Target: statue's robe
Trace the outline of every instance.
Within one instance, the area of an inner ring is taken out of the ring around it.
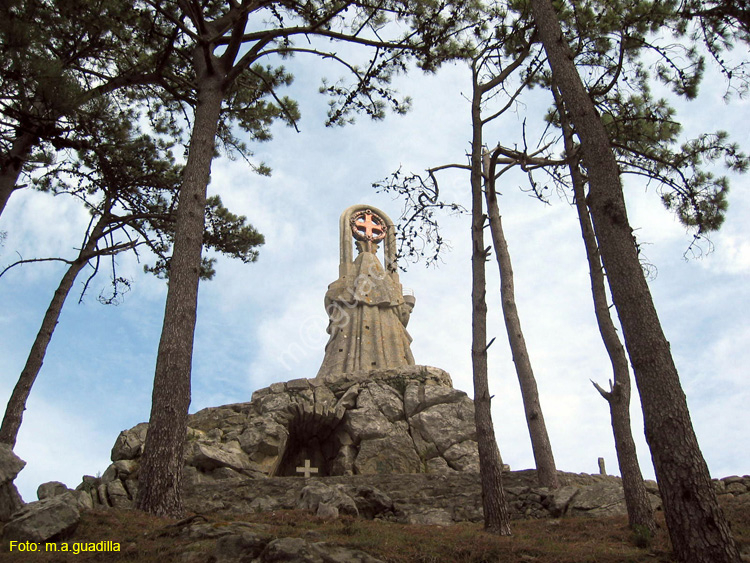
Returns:
[[[325,304],[329,319],[328,333],[330,337],[325,349],[325,356],[317,376],[392,368],[405,365],[414,365],[414,359],[410,349],[411,338],[406,329],[412,305],[405,303],[400,284],[393,280],[383,267],[374,253],[369,251],[361,251],[348,274],[330,285],[325,297]]]

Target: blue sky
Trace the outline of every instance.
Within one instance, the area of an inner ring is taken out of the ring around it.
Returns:
[[[276,381],[316,376],[327,336],[323,296],[338,272],[338,216],[349,204],[371,203],[398,219],[402,203],[374,191],[370,185],[398,168],[416,172],[447,162],[465,163],[469,145],[468,68],[450,64],[433,77],[416,73],[396,80],[397,88],[414,99],[410,114],[328,130],[323,125],[327,101],[317,93],[320,77],[338,72],[307,57],[288,64],[297,79],[289,92],[301,102],[301,133],[275,126],[273,141],[254,147],[256,156],[274,169],[271,178],[255,176],[241,160],[216,159],[209,193],[218,193],[231,210],[245,215],[267,238],[257,263],[248,265],[219,259],[216,280],[201,285],[194,357],[191,413],[206,407],[250,400],[253,391]],[[734,177],[726,225],[713,238],[714,252],[700,260],[683,260],[691,237],[661,205],[655,190],[630,179],[625,186],[629,216],[649,261],[659,269],[650,286],[681,377],[699,440],[713,477],[750,473],[745,430],[750,426],[748,372],[750,361],[750,239],[748,178]],[[166,291],[165,283],[144,274],[132,255],[117,258],[120,271],[135,283],[121,306],[103,306],[95,299],[107,279],[99,278],[80,306],[74,292],[67,302],[28,405],[16,450],[28,464],[16,481],[25,500],[34,500],[38,484],[57,479],[74,488],[84,475],[105,471],[112,444],[120,431],[148,419],[153,375]],[[612,374],[594,322],[584,251],[574,210],[564,198],[554,196],[546,207],[520,190],[526,178],[509,176],[502,182],[500,203],[514,267],[518,305],[559,470],[596,473],[598,457],[605,457],[610,473],[618,473],[607,406],[590,384],[590,378],[605,386]],[[413,265],[400,277],[404,286],[413,289],[418,300],[409,325],[416,363],[441,367],[451,373],[455,386],[472,395],[470,359],[470,239],[468,216],[444,216],[442,231],[452,248],[438,268]],[[0,398],[3,407],[21,369],[62,270],[58,264],[36,264],[17,269],[0,278]],[[0,222],[8,237],[0,251],[0,265],[23,258],[71,254],[81,238],[87,215],[74,202],[33,192],[14,194]],[[497,436],[504,461],[516,470],[534,466],[517,383],[501,318],[497,265],[488,265],[489,335],[498,339],[490,349],[490,383]],[[699,100],[685,105],[680,117],[688,135],[711,129],[727,129],[745,150],[750,150],[750,106],[743,100],[723,101],[720,79],[708,80]],[[487,142],[517,143],[524,117],[532,128],[544,116],[546,101],[538,94],[486,135]],[[468,175],[452,172],[442,176],[444,199],[468,203]],[[654,477],[634,387],[633,424],[644,475]]]

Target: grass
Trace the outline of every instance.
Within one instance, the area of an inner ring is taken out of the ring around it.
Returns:
[[[234,521],[251,522],[256,533],[269,541],[281,537],[300,537],[360,549],[388,563],[498,563],[502,562],[541,563],[664,563],[674,562],[662,514],[658,515],[659,531],[646,548],[640,536],[629,529],[625,516],[593,519],[575,518],[514,521],[512,537],[499,537],[484,533],[481,524],[463,523],[448,527],[400,524],[378,520],[370,521],[346,517],[331,521],[324,521],[301,509],[239,515]],[[186,524],[133,511],[111,509],[85,513],[74,536],[65,542],[72,550],[73,544],[109,540],[119,543],[120,552],[63,553],[59,543],[57,553],[47,552],[42,544],[37,552],[9,552],[8,541],[0,547],[0,561],[78,563],[98,561],[119,562],[168,563],[185,561],[185,552],[212,553],[213,540],[191,540],[182,532]],[[750,543],[750,515],[745,511],[726,508],[737,540],[744,544]],[[207,522],[218,528],[229,525],[229,521],[206,515]]]

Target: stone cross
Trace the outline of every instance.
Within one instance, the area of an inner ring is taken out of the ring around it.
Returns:
[[[355,238],[366,241],[378,241],[382,240],[386,237],[387,227],[384,220],[371,210],[367,208],[365,211],[361,211],[354,214],[351,219],[352,232]]]
[[[387,228],[385,221],[370,209],[357,212],[352,215],[350,221],[353,236],[357,240],[363,242],[365,247],[368,252],[372,252],[377,249],[377,243],[386,238]]]
[[[306,459],[303,467],[297,467],[296,470],[299,473],[304,473],[304,478],[310,478],[312,473],[318,473],[318,468],[311,467],[309,459]]]

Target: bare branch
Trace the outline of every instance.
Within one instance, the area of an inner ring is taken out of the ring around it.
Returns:
[[[520,67],[523,62],[529,54],[531,49],[531,43],[529,42],[524,49],[515,60],[506,67],[497,75],[489,81],[483,84],[478,84],[480,95],[483,95],[505,81],[516,69]]]
[[[70,265],[76,262],[57,257],[53,258],[45,258],[25,259],[19,260],[5,267],[0,274],[1,278],[7,271],[16,266],[27,263],[42,262],[56,261],[65,263]]]
[[[609,402],[612,400],[612,391],[606,391],[594,381],[590,380],[592,384],[600,394],[603,398]],[[612,384],[610,380],[610,386],[612,389]]]

